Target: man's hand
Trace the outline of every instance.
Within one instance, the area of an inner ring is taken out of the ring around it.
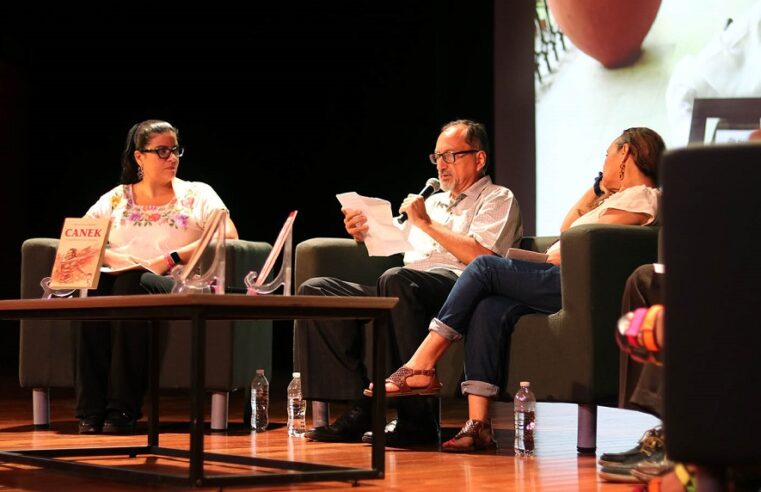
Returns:
[[[364,242],[365,235],[369,228],[367,224],[367,218],[362,211],[353,209],[343,208],[341,210],[344,215],[344,222],[347,233],[353,237],[357,242]]]
[[[431,219],[425,208],[425,200],[421,195],[413,194],[409,194],[405,199],[399,209],[400,213],[406,213],[410,223],[422,229],[424,225],[427,225],[431,223]]]

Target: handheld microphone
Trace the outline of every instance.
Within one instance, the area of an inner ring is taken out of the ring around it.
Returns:
[[[440,183],[438,179],[434,178],[427,179],[427,181],[425,186],[419,194],[425,199],[427,198],[440,189]],[[400,224],[405,222],[408,218],[407,214],[404,212],[395,218]]]

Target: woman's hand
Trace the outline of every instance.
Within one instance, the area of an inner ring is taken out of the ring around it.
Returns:
[[[159,256],[149,259],[144,259],[133,257],[134,262],[140,265],[144,268],[158,275],[162,275],[169,271],[169,265],[167,261],[165,256]]]
[[[346,232],[359,242],[363,242],[366,234],[369,228],[367,224],[367,218],[362,211],[353,209],[343,208],[341,210],[344,215],[344,221]]]
[[[104,260],[103,264],[108,267],[112,269],[117,270],[130,267],[136,263],[132,257],[128,255],[114,252],[107,250],[104,256]]]
[[[556,266],[560,266],[561,262],[561,255],[560,248],[551,248],[551,250],[547,253],[548,255],[547,262],[552,264]]]
[[[598,198],[598,203],[606,199],[612,195],[615,191],[607,187],[604,181],[605,180],[601,180],[599,184],[599,188],[603,193]]]

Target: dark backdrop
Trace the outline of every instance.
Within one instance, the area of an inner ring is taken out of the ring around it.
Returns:
[[[0,59],[0,147],[3,175],[0,179],[5,227],[0,298],[17,298],[21,242],[28,237],[58,237],[64,216],[81,216],[98,197],[119,182],[119,157],[127,130],[135,122],[150,118],[166,119],[178,127],[186,152],[179,169],[180,178],[210,183],[225,201],[243,239],[273,242],[289,210],[299,209],[294,235],[295,243],[310,237],[344,235],[336,193],[350,191],[387,198],[397,207],[407,192],[417,192],[435,171],[425,157],[433,148],[441,123],[464,116],[484,121],[491,132],[493,123],[492,2],[421,2],[346,7],[253,7],[246,11],[180,17],[146,12],[140,21],[90,23],[87,29],[69,28],[3,29]],[[18,332],[2,322],[0,365],[4,374],[16,373]],[[290,333],[280,329],[276,338],[276,364],[290,364]]]

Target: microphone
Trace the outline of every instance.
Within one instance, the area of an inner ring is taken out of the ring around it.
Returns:
[[[440,189],[440,183],[438,179],[435,178],[431,178],[427,180],[425,187],[421,190],[419,194],[425,199],[427,198]],[[395,218],[400,224],[405,222],[408,218],[407,214],[404,212]]]

